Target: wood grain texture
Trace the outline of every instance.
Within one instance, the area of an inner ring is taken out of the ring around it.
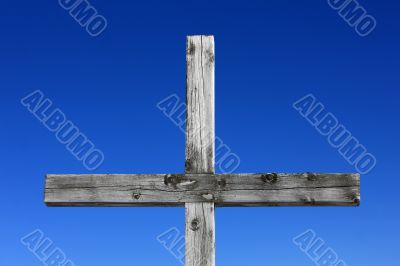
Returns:
[[[214,163],[215,150],[214,146],[215,136],[214,129],[215,125],[214,110],[214,40],[212,36],[191,36],[187,38],[187,91],[186,95],[187,107],[186,132],[186,160],[185,165],[186,173],[214,173]]]
[[[185,266],[208,266],[215,265],[215,225],[214,204],[210,203],[187,203],[185,208],[186,212],[186,261]]]
[[[203,202],[214,203],[218,206],[329,206],[358,206],[360,201],[360,176],[356,174],[329,174],[307,173],[290,174],[284,173],[263,173],[258,174],[224,174],[220,175],[210,174],[145,174],[99,175],[46,175],[45,201],[48,206],[182,206],[186,203],[198,203]]]
[[[189,36],[187,39],[186,59],[187,63],[187,89],[186,93],[187,107],[186,132],[186,150],[185,173],[208,174],[214,174],[215,154],[214,142],[215,140],[214,119],[214,69],[215,65],[214,36]],[[214,203],[209,201],[201,203],[189,203],[185,204],[186,212],[186,249],[185,266],[215,266],[215,230]],[[195,223],[197,227],[195,231],[192,225]]]
[[[360,176],[356,174],[331,174],[309,173],[288,174],[284,173],[228,174],[216,175],[214,168],[215,161],[214,102],[214,77],[215,57],[213,36],[189,36],[187,40],[187,105],[185,174],[145,174],[67,175],[46,175],[45,203],[50,206],[186,206],[186,266],[215,266],[215,206],[358,206],[360,202]]]

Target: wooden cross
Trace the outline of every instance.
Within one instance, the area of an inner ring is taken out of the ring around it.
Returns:
[[[291,174],[281,173],[243,174],[215,174],[214,119],[214,36],[188,36],[187,41],[187,110],[186,133],[186,158],[184,174],[158,174],[50,175],[46,175],[45,202],[48,206],[186,206],[186,266],[215,266],[215,232],[214,207],[231,206],[358,206],[360,202],[360,174],[329,174],[307,173]]]

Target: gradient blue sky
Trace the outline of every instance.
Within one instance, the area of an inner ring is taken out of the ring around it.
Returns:
[[[292,107],[292,103],[307,93],[313,93],[377,158],[377,166],[370,174],[362,176],[362,199],[360,208],[226,208],[216,210],[217,265],[288,266],[314,265],[292,242],[292,238],[310,227],[351,266],[399,266],[399,201],[400,182],[398,177],[399,149],[400,42],[399,3],[395,1],[359,1],[378,22],[376,30],[368,37],[362,38],[324,1],[275,0],[271,1],[90,1],[108,21],[108,28],[100,37],[92,38],[55,0],[33,1],[1,0],[0,21],[0,123],[0,166],[1,173],[0,266],[30,266],[43,265],[20,242],[20,238],[38,227],[78,265],[145,265],[158,266],[181,265],[156,240],[156,236],[172,226],[184,231],[184,208],[47,208],[43,203],[44,173],[89,173],[19,101],[22,97],[39,88],[105,153],[105,162],[95,173],[171,173],[183,171],[185,136],[156,107],[157,102],[173,93],[185,98],[185,36],[195,34],[214,34],[216,43],[216,133],[242,160],[237,172],[355,172],[353,168]]]

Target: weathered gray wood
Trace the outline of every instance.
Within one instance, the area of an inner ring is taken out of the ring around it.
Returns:
[[[187,39],[186,57],[187,63],[187,92],[186,147],[185,173],[214,174],[214,158],[215,154],[214,141],[215,137],[214,126],[214,65],[215,63],[214,40],[213,36],[189,36]],[[215,230],[214,203],[210,202],[204,202],[202,203],[189,203],[185,204],[186,212],[186,249],[185,266],[215,266]]]
[[[214,152],[215,154],[214,143],[215,136],[214,129],[214,40],[212,36],[191,36],[187,38],[187,94],[186,98],[187,102],[186,137],[186,161],[185,165],[186,173],[214,173]]]
[[[207,202],[214,203],[218,206],[307,206],[311,205],[320,206],[358,206],[360,197],[360,176],[356,174],[321,174],[313,173],[285,174],[267,173],[263,174],[225,174],[221,175],[209,174],[153,174],[105,175],[48,175],[46,179],[45,198],[46,204],[50,206],[181,206],[185,203]]]
[[[320,174],[316,173],[282,174],[271,173],[259,174],[241,174],[215,175],[214,170],[215,149],[214,144],[214,40],[212,36],[192,36],[187,38],[187,118],[185,174],[139,174],[117,175],[46,175],[45,201],[48,206],[181,206],[185,203],[186,211],[186,266],[215,266],[215,231],[214,206],[358,206],[360,202],[360,176],[356,174]]]
[[[186,261],[185,265],[194,266],[208,266],[215,265],[215,226],[214,203],[186,203],[185,213],[186,215]]]

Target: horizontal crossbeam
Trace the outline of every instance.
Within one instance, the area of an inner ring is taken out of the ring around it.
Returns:
[[[264,174],[139,174],[80,175],[46,175],[45,202],[48,206],[184,206],[185,203],[212,202],[219,206],[358,206],[360,202],[360,174],[330,174],[308,173],[291,174],[283,173],[266,173]]]

